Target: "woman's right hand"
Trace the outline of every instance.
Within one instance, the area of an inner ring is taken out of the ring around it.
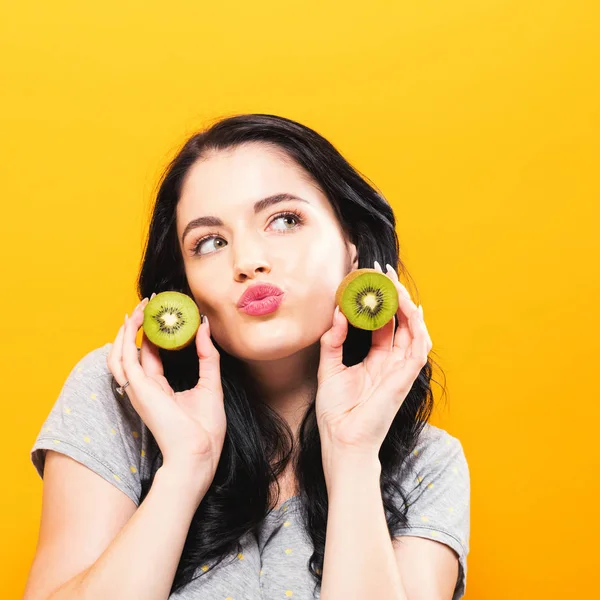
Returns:
[[[136,307],[131,315],[120,328],[107,358],[108,367],[120,386],[129,381],[125,390],[134,408],[155,438],[163,456],[163,465],[194,473],[200,470],[212,479],[217,468],[225,438],[226,424],[220,370],[220,354],[211,341],[209,324],[206,318],[196,333],[195,343],[199,360],[199,380],[194,388],[180,392],[174,392],[164,375],[163,367],[157,346],[150,342],[144,332],[139,356],[135,341],[137,333],[143,322],[143,311],[149,300],[145,298]]]

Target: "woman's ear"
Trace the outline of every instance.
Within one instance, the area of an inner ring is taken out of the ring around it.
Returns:
[[[356,247],[353,243],[349,243],[347,244],[349,253],[351,266],[351,270],[356,270],[358,267],[358,253]]]

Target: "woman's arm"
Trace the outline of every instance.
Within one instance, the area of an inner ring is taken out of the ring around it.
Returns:
[[[381,465],[377,456],[363,455],[337,456],[324,450],[323,463],[328,492],[328,514],[321,594],[321,600],[377,598],[388,598],[392,600],[409,600],[402,583],[386,521],[380,487]]]
[[[167,470],[163,464],[158,470],[147,496],[133,515],[98,559],[88,568],[71,579],[51,594],[46,600],[129,600],[136,598],[147,600],[167,600],[191,522],[193,516],[210,485],[208,478],[198,479],[198,472]]]

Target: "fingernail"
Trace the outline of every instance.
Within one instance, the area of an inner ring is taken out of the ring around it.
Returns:
[[[205,315],[203,314],[200,315],[201,319],[201,324],[203,324],[205,320]]]
[[[127,323],[128,315],[126,312],[124,319],[124,325],[128,324]]]
[[[381,267],[378,262],[379,261],[374,261],[374,268],[379,271],[382,272],[383,272]]]
[[[423,320],[424,316],[423,318],[423,310],[422,305],[419,305],[418,307],[418,311],[419,309],[421,319]]]
[[[151,297],[149,298],[152,299],[155,295],[156,297],[156,293],[152,293]]]
[[[401,289],[408,298],[410,298],[410,294],[408,290],[402,283],[398,281],[399,285],[400,285]]]

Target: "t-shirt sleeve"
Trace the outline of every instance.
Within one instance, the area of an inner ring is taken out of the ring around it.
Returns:
[[[466,588],[467,570],[467,557],[469,550],[470,520],[470,476],[468,464],[460,440],[437,427],[427,424],[408,462],[408,474],[409,486],[402,484],[404,492],[408,491],[407,502],[408,527],[399,529],[396,536],[407,535],[432,539],[447,545],[457,553],[459,561],[459,572],[456,586],[452,600],[458,600],[464,596]]]
[[[114,391],[117,384],[107,364],[107,357],[112,344],[108,344],[88,352],[72,369],[47,417],[44,422],[31,450],[31,460],[39,475],[43,479],[46,451],[50,449],[68,456],[89,468],[126,494],[139,506],[141,494],[141,478],[147,476],[150,455],[153,450],[151,434],[125,394],[122,398]]]

